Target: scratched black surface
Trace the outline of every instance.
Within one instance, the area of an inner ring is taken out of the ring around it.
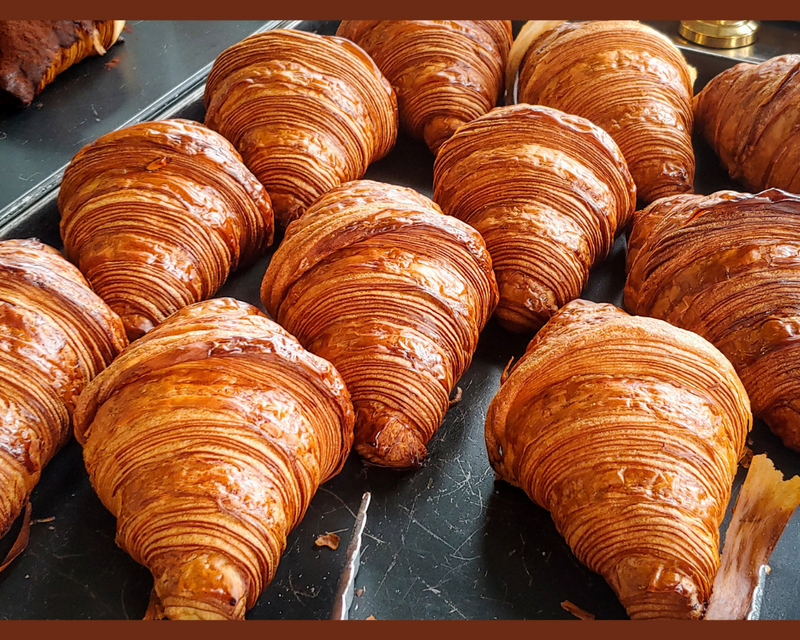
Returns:
[[[487,460],[483,438],[483,421],[486,407],[497,389],[500,373],[510,358],[522,355],[527,339],[506,333],[491,321],[483,333],[473,363],[460,382],[464,400],[450,411],[430,446],[430,458],[420,470],[400,473],[364,466],[352,455],[342,473],[320,488],[302,522],[292,533],[274,580],[248,615],[251,619],[316,619],[328,617],[347,544],[334,551],[313,546],[317,534],[336,531],[346,542],[363,490],[374,493],[364,540],[365,548],[356,584],[364,593],[355,599],[350,617],[454,619],[463,618],[572,618],[559,605],[567,599],[602,618],[623,618],[626,614],[605,582],[580,564],[557,533],[547,512],[533,504],[522,492],[496,480]],[[0,578],[0,618],[142,618],[152,582],[148,573],[114,545],[114,521],[92,491],[82,465],[80,448],[73,440],[47,467],[32,497],[34,519],[55,519],[32,525],[29,548]],[[796,551],[800,546],[800,518],[795,515],[772,557],[762,618],[800,619],[800,579]],[[401,135],[393,154],[371,167],[366,177],[411,186],[430,196],[433,160],[424,146]],[[621,305],[626,241],[620,236],[608,258],[594,269],[583,297]],[[723,188],[734,188],[703,141],[696,141],[698,193],[708,193]],[[268,263],[268,256],[231,277],[220,292],[257,304],[259,283]],[[752,434],[755,453],[766,451],[786,474],[800,473],[800,457],[784,449],[760,421]],[[5,237],[37,236],[59,247],[55,205],[43,210],[39,218],[5,230]],[[690,62],[700,68],[698,88],[730,62],[690,55]],[[202,107],[194,104],[181,116],[202,119]],[[9,535],[0,544],[0,554],[9,546]],[[741,469],[734,492],[744,476]]]

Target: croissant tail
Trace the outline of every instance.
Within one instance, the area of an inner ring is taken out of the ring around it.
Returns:
[[[401,412],[393,411],[387,407],[372,410],[357,407],[356,416],[357,427],[355,434],[356,442],[355,449],[363,458],[372,463],[384,466],[399,468],[419,467],[427,456],[426,439],[421,435],[419,426],[408,425],[407,418]]]

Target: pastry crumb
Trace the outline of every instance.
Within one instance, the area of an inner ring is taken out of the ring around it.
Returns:
[[[561,607],[566,611],[578,618],[582,620],[595,620],[595,615],[584,610],[568,600],[564,600],[566,601],[561,602]]]
[[[318,547],[327,547],[333,550],[338,549],[340,539],[338,535],[334,533],[326,533],[326,534],[318,536],[315,541],[315,545]]]

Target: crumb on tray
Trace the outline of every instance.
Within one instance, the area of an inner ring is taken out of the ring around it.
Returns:
[[[318,547],[327,547],[333,550],[338,549],[340,539],[338,535],[334,533],[326,533],[326,534],[318,536],[315,541],[315,545]]]
[[[595,620],[595,615],[590,613],[579,607],[570,601],[566,600],[561,603],[561,607],[566,611],[578,618],[582,620]]]

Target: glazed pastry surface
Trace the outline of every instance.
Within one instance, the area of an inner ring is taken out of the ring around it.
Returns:
[[[679,50],[661,33],[636,21],[610,21],[565,22],[543,32],[532,42],[521,63],[517,97],[519,102],[544,105],[584,117],[606,130],[618,144],[636,183],[640,200],[646,204],[664,196],[692,191],[695,167],[691,136],[693,122],[692,103],[692,80],[689,68]]]
[[[632,618],[701,618],[719,565],[719,531],[752,418],[747,395],[731,364],[710,343],[698,336],[655,319],[631,316],[611,305],[575,300],[557,312],[529,344],[526,354],[518,361],[490,405],[486,420],[486,443],[491,464],[502,479],[522,488],[533,501],[546,508],[578,559],[607,580]]]
[[[25,505],[44,467],[70,436],[71,418],[78,396],[91,379],[112,361],[127,343],[121,321],[90,288],[80,272],[54,249],[35,240],[0,240],[0,537],[8,530]]]
[[[206,124],[229,139],[241,153],[245,163],[264,185],[272,198],[277,225],[282,228],[301,215],[317,197],[344,182],[361,177],[371,163],[387,154],[395,144],[398,125],[397,101],[391,86],[373,61],[364,51],[349,40],[289,30],[273,30],[251,36],[222,52],[217,58],[209,75],[205,90]]]
[[[117,517],[117,543],[152,572],[155,581],[148,617],[176,619],[241,619],[273,577],[289,531],[299,522],[319,485],[342,468],[352,443],[353,411],[343,381],[331,364],[304,350],[295,339],[251,305],[227,298],[203,301],[182,309],[128,348],[81,396],[75,416],[75,434],[82,446],[89,477],[102,502]]]
[[[694,99],[695,125],[716,152],[732,178],[741,182],[748,190],[755,191],[772,187],[795,193],[800,192],[800,55],[792,54],[773,58],[757,65],[742,63],[728,69],[711,80]]]
[[[800,350],[797,340],[800,323],[800,196],[770,189],[755,195],[724,191],[707,196],[684,195],[659,201],[636,213],[629,243],[625,305],[634,313],[653,316],[698,333],[716,345],[735,366],[747,390],[756,415],[762,418],[787,446],[800,452],[800,377],[796,371]]]
[[[495,109],[461,128],[440,150],[434,168],[434,198],[444,212],[467,222],[481,233],[490,252],[500,291],[500,302],[495,315],[506,329],[519,332],[534,331],[543,325],[557,309],[580,295],[593,265],[606,256],[618,231],[628,223],[636,203],[636,188],[619,149],[608,134],[585,119],[545,107],[521,104]]]
[[[350,39],[363,48],[375,61],[392,85],[397,95],[401,126],[415,138],[424,140],[433,153],[462,125],[484,114],[496,105],[504,84],[504,72],[512,40],[511,21],[490,20],[343,20],[337,31],[337,35]]]
[[[262,253],[273,241],[273,219],[270,199],[262,185],[246,168],[234,147],[218,133],[188,119],[140,123],[105,135],[82,149],[66,169],[59,194],[60,228],[67,257],[79,267],[99,295],[121,316],[130,339],[138,338],[178,309],[213,295],[238,265]]]
[[[370,463],[395,467],[419,466],[427,453],[426,446],[447,412],[449,394],[470,363],[480,332],[497,303],[497,289],[485,243],[475,230],[455,218],[443,215],[435,203],[411,189],[370,181],[356,181],[337,187],[314,203],[302,218],[292,224],[272,259],[262,284],[261,297],[267,311],[308,349],[332,362],[345,380],[356,411],[355,448]]]

